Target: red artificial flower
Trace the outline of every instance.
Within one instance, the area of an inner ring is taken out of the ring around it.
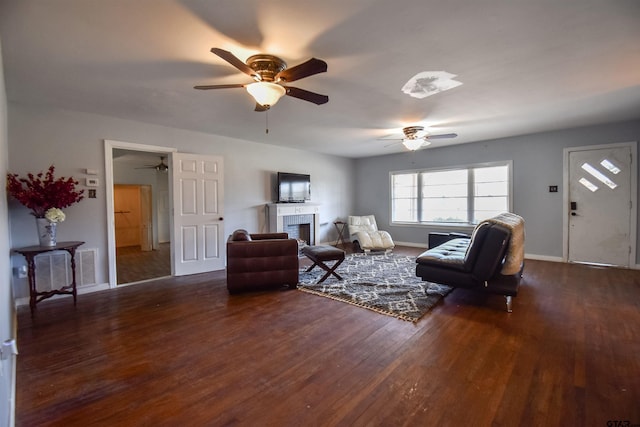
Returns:
[[[7,192],[22,204],[31,210],[34,216],[40,218],[44,217],[46,211],[51,208],[64,208],[78,202],[84,198],[83,194],[84,190],[76,190],[76,187],[79,183],[71,177],[67,178],[62,177],[57,179],[54,178],[54,172],[55,168],[52,164],[46,173],[40,172],[36,175],[29,173],[26,178],[21,178],[16,174],[7,174]]]

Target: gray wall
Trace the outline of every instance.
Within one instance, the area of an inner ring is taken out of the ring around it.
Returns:
[[[333,241],[336,237],[332,222],[352,214],[375,214],[381,227],[388,229],[396,241],[425,246],[429,227],[391,226],[389,215],[389,171],[449,166],[500,160],[512,160],[514,176],[514,211],[525,217],[527,224],[527,253],[545,257],[562,257],[562,205],[563,149],[567,147],[630,141],[637,141],[640,136],[640,121],[628,122],[530,135],[505,139],[354,160],[188,131],[84,113],[8,104],[8,161],[10,171],[21,174],[43,170],[54,162],[58,175],[73,176],[83,182],[85,168],[98,169],[100,182],[97,199],[87,199],[65,210],[69,218],[59,226],[59,239],[64,240],[85,240],[84,248],[96,248],[98,252],[97,283],[107,283],[107,237],[104,156],[104,139],[178,148],[182,152],[222,155],[225,162],[225,232],[229,233],[239,227],[255,231],[266,231],[264,205],[272,200],[273,175],[278,171],[311,173],[313,184],[313,202],[322,204],[320,241]],[[10,236],[13,248],[37,243],[34,221],[28,210],[14,201],[9,201]],[[27,296],[26,280],[12,277],[16,297]],[[24,264],[22,257],[12,256],[12,266]],[[547,185],[559,185],[559,193],[548,193]]]
[[[385,227],[396,241],[426,245],[428,232],[433,229],[425,226],[391,226],[389,201],[390,197],[389,172],[394,171],[462,165],[502,160],[513,160],[513,211],[525,218],[527,235],[526,250],[527,254],[545,257],[562,257],[563,240],[563,149],[569,147],[636,141],[640,140],[640,120],[628,122],[588,127],[480,142],[392,155],[360,159],[356,161],[356,193],[355,214],[375,214],[380,228]],[[548,193],[548,185],[559,185],[559,193]]]
[[[43,170],[53,163],[56,167],[56,176],[72,176],[84,183],[86,168],[98,170],[99,187],[97,199],[86,199],[66,209],[67,220],[58,226],[58,239],[63,240],[82,240],[86,242],[83,248],[98,248],[98,283],[107,283],[107,230],[106,217],[104,139],[167,147],[177,147],[181,152],[220,155],[224,157],[225,201],[225,233],[230,234],[235,228],[245,228],[252,232],[265,231],[264,205],[272,200],[272,177],[278,171],[310,173],[312,181],[312,202],[321,204],[320,241],[335,240],[334,220],[346,217],[353,209],[354,187],[353,160],[178,129],[77,112],[37,108],[9,103],[8,109],[9,131],[9,168],[11,172],[21,174]],[[26,209],[13,200],[8,207],[12,226],[11,235],[14,247],[37,244],[34,219]],[[17,297],[27,296],[26,280],[13,278]],[[12,260],[15,266],[24,262],[20,256],[14,256]]]

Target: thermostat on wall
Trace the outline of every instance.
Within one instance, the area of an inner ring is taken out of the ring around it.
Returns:
[[[96,187],[99,185],[98,180],[97,178],[86,178],[86,186],[91,187]]]

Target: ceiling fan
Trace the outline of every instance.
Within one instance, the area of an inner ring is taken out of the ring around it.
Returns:
[[[404,134],[404,138],[396,140],[401,143],[409,150],[414,151],[427,146],[431,144],[430,140],[439,139],[445,139],[454,138],[459,136],[455,133],[432,135],[425,131],[423,126],[409,126],[402,129]],[[388,139],[387,137],[382,139]]]
[[[135,168],[138,169],[154,169],[159,172],[168,172],[169,166],[163,162],[165,158],[164,156],[160,156],[161,160],[159,164],[153,165],[147,165],[143,167]]]
[[[253,83],[242,84],[202,85],[194,86],[195,89],[206,90],[212,89],[245,88],[250,95],[255,99],[256,103],[255,111],[266,111],[278,101],[282,96],[286,95],[319,105],[328,103],[328,96],[319,94],[295,87],[287,86],[286,83],[298,80],[309,76],[327,71],[327,65],[324,61],[314,58],[288,69],[285,61],[275,56],[266,54],[259,54],[251,56],[244,62],[228,51],[212,47],[211,52],[215,54],[254,79]]]

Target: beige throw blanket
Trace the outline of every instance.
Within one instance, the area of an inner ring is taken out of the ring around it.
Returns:
[[[517,274],[520,270],[524,259],[524,243],[525,237],[524,222],[523,218],[515,214],[506,212],[484,221],[491,223],[499,224],[508,228],[511,230],[511,237],[503,267],[501,271],[502,274],[507,275]]]

